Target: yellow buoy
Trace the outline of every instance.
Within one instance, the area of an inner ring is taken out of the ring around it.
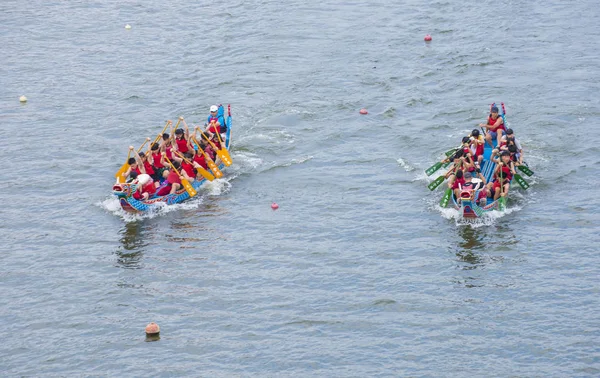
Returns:
[[[26,96],[22,95],[23,96],[20,96],[19,100],[22,104],[23,103],[27,102],[27,100]]]
[[[127,24],[126,23],[125,29],[131,29],[131,25]]]

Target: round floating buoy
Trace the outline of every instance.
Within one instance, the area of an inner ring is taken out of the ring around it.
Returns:
[[[271,205],[271,207],[273,210],[277,210],[279,207],[280,206],[276,203],[274,201]]]
[[[131,25],[127,24],[126,23],[125,29],[131,29]]]
[[[22,95],[23,96],[20,96],[19,100],[22,104],[23,103],[27,102],[27,100],[26,96]]]
[[[160,332],[160,327],[155,322],[151,322],[146,326],[145,331],[148,336],[155,336],[159,334]]]
[[[368,111],[364,108],[362,109],[360,109],[359,113],[363,115],[369,114],[368,113]]]
[[[427,34],[424,38],[424,41],[428,42],[432,41],[432,39],[431,35]]]

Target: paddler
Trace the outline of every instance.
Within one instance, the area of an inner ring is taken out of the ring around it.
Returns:
[[[503,121],[503,118],[499,116],[499,110],[497,106],[492,106],[491,111],[486,124],[482,123],[478,125],[481,127],[484,127],[487,131],[485,139],[490,145],[490,146],[494,147],[492,139],[496,139],[498,144],[505,128]]]

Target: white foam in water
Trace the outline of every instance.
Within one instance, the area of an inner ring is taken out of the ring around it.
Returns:
[[[463,218],[459,210],[458,210],[451,205],[447,208],[441,208],[437,202],[431,207],[441,213],[442,217],[446,219],[455,221],[456,226],[468,226],[474,228],[485,227],[495,225],[497,220],[522,209],[520,206],[516,205],[506,208],[506,210],[501,212],[496,210],[485,212],[482,217],[476,218]]]
[[[410,172],[417,169],[406,162],[401,158],[398,158],[397,161],[400,166],[405,169],[406,172]]]
[[[216,179],[211,182],[207,182],[201,186],[201,190],[210,195],[216,196],[221,194],[227,191],[231,188],[231,185],[227,179]]]
[[[121,208],[119,200],[114,195],[102,201],[97,203],[96,205],[123,219],[127,223],[138,221],[145,219],[151,219],[174,211],[194,209],[204,202],[204,197],[199,195],[180,204],[169,205],[162,203],[158,203],[150,211],[135,213],[126,212]]]

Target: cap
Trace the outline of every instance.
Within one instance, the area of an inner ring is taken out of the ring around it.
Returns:
[[[478,137],[480,135],[479,130],[475,129],[474,129],[471,134],[474,137]]]
[[[215,105],[212,105],[210,108],[210,112],[216,112],[218,109],[219,108]]]
[[[498,113],[499,111],[498,107],[497,106],[493,106],[491,109],[491,112],[494,113]]]
[[[506,130],[506,134],[508,135],[512,135],[514,133],[512,129],[513,128],[510,128]]]
[[[151,177],[147,174],[139,174],[137,178],[139,184],[144,185],[148,183],[151,179]]]
[[[463,178],[466,179],[472,178],[472,174],[471,173],[467,171],[467,173],[466,171],[463,175]]]

